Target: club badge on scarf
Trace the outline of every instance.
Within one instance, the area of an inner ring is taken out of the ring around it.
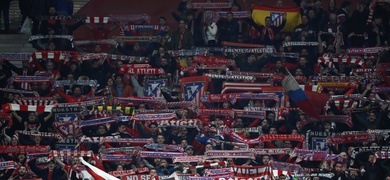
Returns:
[[[185,102],[186,101],[190,101],[194,102],[198,107],[200,103],[200,97],[202,97],[208,88],[208,83],[210,82],[210,78],[205,76],[193,76],[195,77],[191,77],[183,78],[181,80],[181,90],[183,93]]]

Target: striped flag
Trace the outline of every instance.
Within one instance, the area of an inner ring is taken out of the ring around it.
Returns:
[[[4,162],[0,162],[0,170],[15,169],[16,167],[16,165],[14,161],[2,161]]]
[[[108,23],[109,17],[87,17],[85,21],[87,23],[96,23],[94,24],[101,23],[106,23],[104,24]]]
[[[195,76],[193,77],[182,78],[181,81],[181,91],[183,92],[184,100],[193,102],[198,106],[199,106],[201,97],[203,96],[205,92],[208,88],[208,83],[210,82],[210,78],[205,76]]]

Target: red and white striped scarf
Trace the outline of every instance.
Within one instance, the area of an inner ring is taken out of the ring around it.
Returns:
[[[225,158],[239,158],[252,159],[256,158],[254,156],[255,154],[250,150],[213,150],[209,150],[204,153],[205,157],[203,158],[208,159]]]
[[[65,56],[77,57],[77,52],[71,51],[36,51],[38,52],[34,52],[31,57],[33,60],[38,59],[53,59],[57,61],[62,60],[66,57]]]
[[[76,151],[68,150],[51,150],[49,156],[48,156],[49,158],[54,157],[75,157],[73,156],[82,157],[92,157],[94,155],[92,151],[82,151],[84,150],[79,151],[75,150]]]
[[[262,34],[261,39],[263,42],[266,35],[267,31],[268,33],[269,39],[272,40],[274,39],[274,36],[275,34],[272,28],[269,28],[265,26],[262,28],[262,32],[261,32]]]
[[[142,173],[149,172],[149,169],[145,167],[143,168],[137,168],[137,169],[136,173],[134,170],[130,170],[114,171],[110,171],[108,172],[109,174],[114,176],[117,177],[125,176],[133,174]]]
[[[184,154],[185,153],[173,152],[163,152],[147,151],[142,151],[139,153],[140,157],[145,158],[161,158],[170,159],[177,156],[183,156]]]
[[[13,153],[21,154],[22,153],[49,153],[50,149],[50,146],[18,146],[8,145],[6,146],[0,146],[0,153],[4,154]]]
[[[42,106],[49,105],[53,105],[57,102],[55,98],[51,97],[19,97],[14,100],[16,104],[23,105],[33,105]]]
[[[39,112],[51,112],[51,111],[54,106],[54,105],[41,106],[31,105],[25,105],[13,104],[9,103],[7,104],[3,104],[2,106],[3,112],[16,111],[22,111]]]
[[[110,17],[92,17],[88,16],[87,18],[86,16],[85,23],[93,23],[97,24],[100,23],[104,23],[104,24],[108,23]]]

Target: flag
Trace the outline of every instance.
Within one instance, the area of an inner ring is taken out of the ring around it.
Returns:
[[[119,179],[111,175],[96,167],[92,165],[87,162],[81,157],[80,158],[80,162],[84,165],[85,165],[88,172],[95,180],[119,180]]]
[[[208,83],[210,82],[210,78],[206,76],[193,76],[195,77],[191,77],[183,78],[181,80],[181,91],[183,92],[184,100],[186,101],[190,101],[194,102],[198,107],[200,103],[200,99],[204,94],[208,87]]]
[[[290,74],[283,79],[282,83],[284,90],[294,103],[309,116],[319,119],[319,114],[315,107],[314,108],[313,104],[303,90],[302,90],[297,82],[291,74]]]
[[[277,7],[272,7],[255,5],[252,12],[252,17],[255,23],[261,25],[265,25],[265,17],[270,16],[272,21],[272,25],[279,26],[282,22],[282,15],[287,12],[287,19],[285,27],[281,30],[284,32],[293,32],[295,27],[301,24],[301,18],[300,11],[299,7],[291,7],[287,8]]]
[[[145,80],[145,87],[148,87],[146,88],[145,89],[145,96],[149,97],[162,98],[163,98],[163,96],[161,92],[161,88],[163,87],[167,87],[169,83],[169,81],[168,77],[163,77],[160,76],[156,77],[146,77]]]

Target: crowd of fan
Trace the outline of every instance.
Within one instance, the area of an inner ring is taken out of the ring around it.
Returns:
[[[201,70],[191,73],[180,73],[183,68],[192,64],[193,56],[175,57],[168,52],[173,50],[190,49],[197,47],[221,47],[221,42],[240,42],[275,46],[277,52],[298,53],[298,58],[275,57],[268,53],[258,54],[254,53],[238,54],[219,52],[208,53],[209,57],[224,57],[235,60],[238,70],[248,72],[265,72],[277,74],[287,74],[287,69],[295,76],[305,77],[300,84],[309,85],[311,75],[340,76],[355,76],[352,70],[361,66],[355,64],[336,63],[331,67],[316,62],[319,57],[342,57],[346,49],[358,47],[388,47],[390,35],[388,3],[376,3],[371,23],[366,23],[369,17],[371,1],[367,0],[360,0],[355,11],[352,2],[344,1],[338,10],[335,0],[329,0],[328,9],[324,9],[321,0],[310,2],[296,0],[297,5],[301,7],[301,22],[292,33],[279,32],[287,21],[284,15],[282,24],[278,27],[271,25],[271,19],[267,17],[265,26],[256,25],[251,18],[236,20],[231,12],[217,22],[210,18],[202,19],[203,10],[194,11],[186,9],[189,0],[181,0],[178,10],[181,14],[171,13],[178,23],[178,29],[167,26],[165,17],[159,17],[160,30],[148,31],[129,31],[124,28],[126,24],[99,24],[95,27],[84,23],[85,19],[61,20],[40,20],[34,17],[33,35],[73,35],[73,31],[83,25],[92,31],[96,39],[109,39],[109,33],[120,27],[128,36],[155,35],[161,37],[161,42],[147,42],[121,43],[114,45],[72,46],[70,41],[59,39],[40,40],[31,43],[38,50],[71,50],[81,52],[120,54],[147,57],[152,68],[162,68],[171,79],[171,84],[161,90],[167,101],[182,101],[182,93],[175,91],[181,77],[197,76],[204,73],[225,74],[227,70]],[[176,112],[178,119],[200,119],[210,125],[202,128],[158,127],[158,123],[118,122],[83,128],[77,134],[68,134],[64,139],[78,139],[84,135],[90,137],[97,137],[117,135],[123,138],[152,138],[155,144],[177,144],[188,155],[202,155],[209,150],[237,150],[241,147],[222,143],[233,140],[221,133],[224,127],[234,128],[257,127],[261,128],[263,134],[306,134],[307,130],[328,132],[361,131],[380,129],[390,129],[389,125],[388,106],[364,102],[359,111],[354,111],[354,107],[331,108],[321,114],[351,115],[353,128],[341,123],[321,122],[303,125],[299,122],[307,117],[302,111],[291,111],[283,121],[272,111],[267,111],[266,119],[242,118],[228,118],[217,116],[199,116],[189,107]],[[134,75],[127,77],[119,73],[124,64],[134,63],[120,60],[107,60],[103,62],[98,59],[79,61],[68,56],[64,59],[59,61],[48,59],[35,59],[31,62],[24,62],[21,69],[6,60],[0,60],[1,67],[0,88],[23,89],[21,83],[9,84],[9,80],[14,74],[33,76],[36,71],[45,71],[50,73],[55,80],[96,80],[100,86],[92,91],[97,96],[103,96],[109,99],[116,97],[144,96],[144,75]],[[363,153],[352,164],[350,157],[354,147],[369,146],[389,146],[389,137],[377,135],[375,141],[347,144],[329,145],[329,152],[339,155],[339,161],[301,162],[302,167],[318,168],[319,172],[332,173],[332,179],[390,179],[389,160],[375,160],[372,153]],[[16,130],[47,132],[55,132],[55,113],[44,113],[12,111],[12,123],[10,127],[2,126],[1,144],[10,146],[25,145],[48,145],[55,150],[56,139],[36,136],[17,135]],[[28,159],[25,153],[15,154],[0,154],[2,161],[12,160],[16,162],[16,170],[1,170],[0,179],[25,179],[37,177],[44,179],[60,179],[68,176],[69,179],[78,179],[78,174],[70,170],[80,163],[78,158],[53,158],[46,168],[37,167],[35,159]],[[95,161],[95,166],[101,167],[106,171],[135,170],[146,167],[150,170],[145,174],[169,175],[174,172],[183,173],[185,169],[198,163],[174,163],[169,159],[138,158],[134,157],[133,161],[105,162]],[[86,93],[92,89],[78,86],[68,87],[53,87],[53,83],[47,82],[29,84],[29,90],[37,92],[42,97],[55,97],[59,103],[81,102],[92,95]],[[221,158],[215,161],[226,161],[228,167],[235,165],[257,166],[269,164],[270,161],[293,161],[295,155],[291,153],[278,156],[258,156],[254,159]],[[375,93],[372,87],[387,86],[386,82],[378,79],[368,82],[355,82],[359,84],[352,94],[359,94],[371,100],[389,100],[389,93]],[[213,107],[242,109],[250,104],[254,107],[274,107],[275,104],[259,101],[245,101],[233,105],[228,102],[213,104]],[[385,51],[369,59],[364,59],[364,68],[374,68],[377,64],[389,61],[390,55]],[[300,148],[301,144],[290,141],[273,141],[272,143],[261,145],[265,148]],[[86,143],[81,147],[97,154],[103,149],[110,147],[121,147],[114,144],[106,144]],[[291,41],[321,42],[319,46],[284,47],[283,43]],[[221,94],[223,80],[211,79],[213,88],[208,88],[205,94]],[[20,94],[1,91],[1,104],[12,103]],[[231,11],[250,10],[256,3],[241,5],[234,0]],[[324,89],[324,92],[334,95],[344,94],[349,89]],[[50,6],[48,14],[41,14],[51,16],[70,15],[74,12],[57,14],[55,6]],[[137,110],[151,109],[155,106],[143,103],[135,105]],[[258,133],[241,132],[242,136],[249,139],[258,137]],[[194,174],[203,175],[205,169],[198,169]],[[283,6],[282,1],[278,0],[276,6]],[[255,82],[266,82],[269,80],[259,79]],[[110,100],[107,105],[116,105]],[[81,116],[86,120],[93,117]],[[327,45],[325,49],[322,45],[322,41]],[[136,22],[143,25],[147,22]]]

